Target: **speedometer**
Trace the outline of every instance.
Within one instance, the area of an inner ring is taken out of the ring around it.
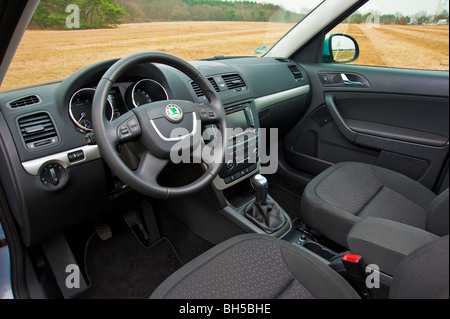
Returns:
[[[70,100],[69,107],[69,114],[72,120],[76,125],[80,129],[84,131],[92,131],[92,126],[91,111],[93,99],[95,93],[95,89],[91,88],[84,88],[79,90],[73,94]],[[109,106],[105,108],[105,118],[109,121],[111,121],[113,117],[113,108],[111,103],[108,98],[107,102]]]
[[[135,108],[141,105],[157,101],[165,100],[169,99],[167,92],[163,86],[158,82],[154,80],[150,79],[143,79],[134,84],[131,91],[131,97],[132,103]]]

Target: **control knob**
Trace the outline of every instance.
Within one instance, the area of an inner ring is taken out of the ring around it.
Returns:
[[[68,174],[65,168],[60,164],[56,163],[52,163],[44,166],[41,170],[39,176],[41,182],[47,189],[52,190],[56,190],[62,188],[66,183],[68,178]]]
[[[229,172],[230,171],[234,169],[235,165],[235,163],[231,160],[229,160],[226,164],[225,166],[227,171]]]

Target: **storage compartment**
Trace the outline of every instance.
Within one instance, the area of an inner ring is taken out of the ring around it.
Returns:
[[[308,241],[304,243],[303,242],[303,247],[315,253],[323,258],[327,260],[329,260],[337,254],[323,246],[318,243],[312,241]]]
[[[339,253],[333,250],[334,249],[329,248],[318,242],[314,235],[309,232],[310,231],[305,230],[305,224],[300,224],[302,225],[296,227],[295,225],[298,219],[293,221],[294,227],[287,235],[282,238],[287,241],[302,247],[314,253],[319,256],[328,261],[332,258]]]

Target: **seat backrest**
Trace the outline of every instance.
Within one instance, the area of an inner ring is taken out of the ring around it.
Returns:
[[[447,235],[423,246],[404,258],[397,268],[394,274],[394,279],[390,289],[389,298],[394,299],[432,299],[449,298],[449,236]]]
[[[428,210],[426,227],[428,231],[435,234],[439,236],[444,236],[449,234],[449,188],[446,189],[434,199]]]

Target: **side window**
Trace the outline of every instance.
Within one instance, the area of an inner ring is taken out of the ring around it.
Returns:
[[[322,62],[347,63],[360,65],[431,70],[449,70],[449,0],[371,0],[336,27],[327,35],[324,45],[324,49],[322,55]],[[359,48],[359,55],[353,59],[347,57],[356,50],[342,50],[342,48],[349,48],[349,44],[345,45],[339,44],[350,39],[337,34],[345,34],[350,36],[356,41]]]

